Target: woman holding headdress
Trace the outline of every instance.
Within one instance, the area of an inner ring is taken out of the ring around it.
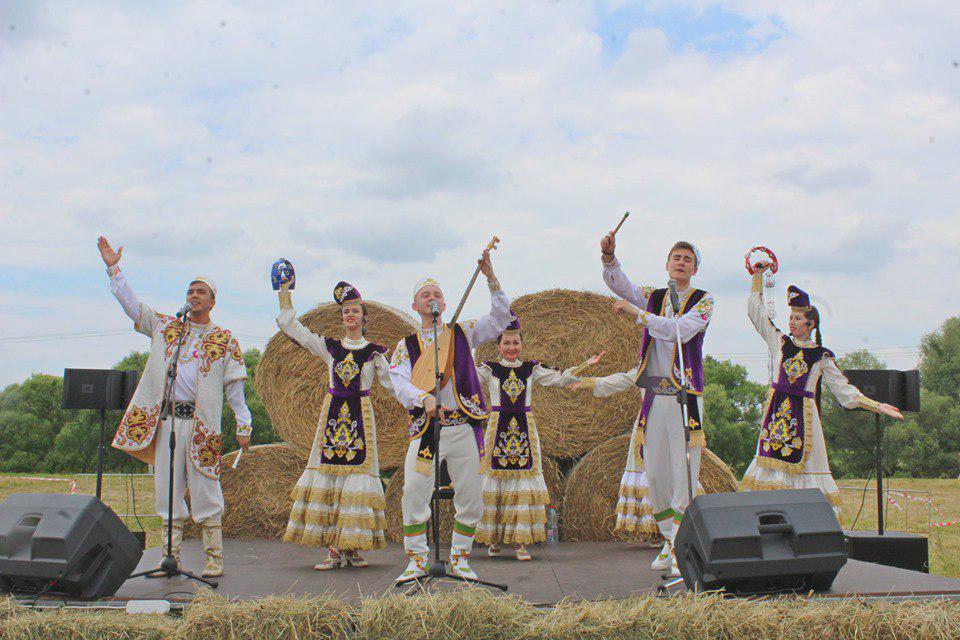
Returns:
[[[477,366],[478,378],[487,390],[492,407],[485,433],[484,451],[481,467],[484,478],[483,491],[484,511],[476,533],[476,541],[489,545],[489,556],[500,556],[502,545],[515,545],[517,560],[528,561],[532,558],[526,546],[546,539],[546,512],[550,499],[543,475],[539,435],[531,408],[531,393],[534,385],[561,387],[578,381],[577,372],[600,361],[602,354],[592,357],[580,366],[562,371],[550,368],[534,360],[520,360],[523,342],[518,317],[511,311],[512,321],[498,338],[499,360],[485,362]]]
[[[833,352],[823,346],[819,311],[811,304],[809,295],[795,286],[788,287],[789,335],[783,334],[772,322],[766,313],[762,297],[764,271],[772,266],[769,262],[762,262],[756,267],[748,303],[748,317],[767,344],[774,362],[774,374],[764,411],[756,454],[742,481],[742,490],[753,490],[817,488],[825,494],[839,517],[840,511],[839,491],[830,471],[820,414],[821,384],[825,382],[840,404],[848,409],[861,408],[902,420],[903,416],[896,407],[869,399],[848,381],[837,365]]]
[[[292,278],[280,284],[279,298],[281,311],[276,321],[281,330],[296,343],[327,362],[330,386],[323,401],[319,420],[307,466],[291,494],[294,501],[283,540],[304,545],[329,548],[327,557],[313,568],[320,570],[329,570],[343,566],[364,567],[368,565],[359,551],[384,548],[385,504],[377,453],[376,427],[370,393],[375,378],[392,393],[385,347],[368,342],[364,337],[367,309],[358,290],[346,282],[338,282],[332,295],[339,306],[345,335],[340,339],[318,336],[298,321],[291,299]]]

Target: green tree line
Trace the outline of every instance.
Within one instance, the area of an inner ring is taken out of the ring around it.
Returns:
[[[920,365],[922,392],[920,414],[908,414],[902,423],[881,417],[885,430],[884,472],[888,475],[915,477],[957,477],[960,465],[960,317],[954,317],[922,339]],[[90,472],[95,469],[99,423],[98,411],[67,411],[60,408],[62,377],[37,373],[21,383],[10,385],[0,393],[0,471],[31,472]],[[744,366],[707,356],[705,363],[705,424],[709,447],[741,477],[755,453],[759,426],[766,396],[766,386],[749,380]],[[822,413],[830,465],[836,477],[868,477],[874,470],[874,422],[872,414],[842,409],[826,388],[823,394]],[[253,386],[261,354],[253,348],[245,352],[248,377],[245,383],[246,400],[253,416],[255,445],[279,441],[263,404]],[[837,361],[842,369],[881,369],[887,366],[869,351],[853,351]],[[109,471],[143,470],[143,464],[108,446],[104,467]],[[224,452],[236,449],[235,416],[225,403],[222,425]],[[132,351],[113,368],[142,370],[148,353]],[[107,414],[107,444],[122,416],[117,410]]]

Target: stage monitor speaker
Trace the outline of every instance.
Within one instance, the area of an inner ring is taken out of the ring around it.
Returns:
[[[920,412],[920,380],[919,371],[915,370],[906,371],[892,370],[866,370],[850,369],[843,372],[851,384],[857,388],[866,396],[881,403],[891,404],[904,412]]]
[[[143,553],[137,540],[113,511],[93,496],[58,494],[13,494],[0,505],[0,590],[25,595],[64,595],[86,600],[112,596],[135,569]]]
[[[831,505],[819,489],[804,489],[710,494],[697,496],[685,512],[675,542],[677,562],[687,588],[691,590],[723,590],[738,594],[817,591],[828,590],[847,559],[845,538]]]
[[[138,382],[138,372],[134,370],[94,369],[65,369],[64,374],[61,401],[62,409],[84,409],[125,410],[132,396]]]

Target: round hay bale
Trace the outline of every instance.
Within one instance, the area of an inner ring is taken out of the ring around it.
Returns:
[[[584,372],[585,376],[602,376],[630,370],[636,365],[642,333],[641,327],[624,316],[612,314],[613,297],[591,292],[556,289],[522,296],[510,303],[522,322],[524,343],[523,358],[538,360],[552,367],[566,368],[580,364],[590,356],[605,350],[606,354],[600,364]],[[638,389],[632,389],[605,399],[597,399],[588,391],[573,392],[562,389],[535,387],[532,400],[544,454],[559,458],[572,458],[582,455],[607,439],[630,430],[640,406],[641,395]],[[478,349],[478,360],[496,359],[500,356],[495,341]]]
[[[390,478],[385,491],[387,528],[386,535],[387,540],[393,542],[401,542],[403,538],[402,525],[402,513],[401,500],[403,491],[404,471],[402,464]],[[559,508],[563,497],[564,483],[564,478],[556,462],[545,456],[541,459],[544,479],[550,494],[551,503]],[[448,541],[450,536],[454,520],[454,512],[452,500],[443,500],[441,508],[441,542]]]
[[[270,416],[272,425],[278,434],[295,448],[308,455],[314,439],[323,398],[329,386],[328,369],[323,360],[297,345],[279,331],[267,344],[256,372],[255,387]],[[391,394],[376,382],[370,392],[376,417],[378,454],[381,469],[392,469],[402,464],[407,448],[407,413]],[[412,319],[401,311],[376,302],[366,301],[368,312],[367,340],[387,347],[391,352],[398,341],[417,330]],[[298,318],[303,325],[318,335],[341,337],[343,333],[339,304],[331,302],[319,305]]]
[[[633,535],[614,531],[620,482],[629,446],[630,434],[625,434],[611,439],[596,447],[580,460],[567,480],[563,506],[564,539],[574,541],[598,541],[652,539],[645,534]],[[739,490],[739,484],[728,466],[707,448],[702,452],[699,482],[705,493],[733,492]]]
[[[285,443],[254,446],[244,453],[236,469],[231,466],[236,459],[237,450],[223,456],[220,477],[225,503],[222,527],[224,537],[281,539],[286,527],[292,503],[291,493],[307,464],[307,456]],[[189,520],[186,530],[187,537],[199,537],[199,528]]]

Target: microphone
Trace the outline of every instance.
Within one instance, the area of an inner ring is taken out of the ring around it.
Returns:
[[[176,316],[177,318],[181,318],[192,310],[193,306],[193,302],[187,302],[177,311]]]
[[[680,315],[680,305],[679,296],[677,290],[677,282],[672,278],[668,280],[669,293],[671,304],[673,308],[675,315]]]
[[[440,314],[439,306],[436,300],[430,300],[429,303],[430,310],[434,318],[437,318]]]

